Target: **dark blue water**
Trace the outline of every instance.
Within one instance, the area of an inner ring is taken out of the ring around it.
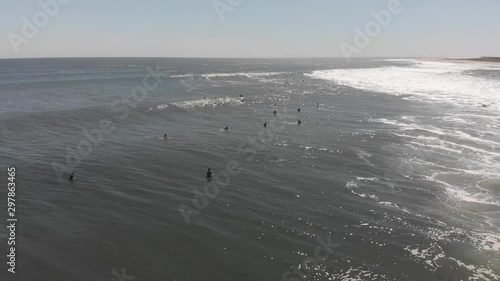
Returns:
[[[16,167],[17,246],[16,275],[7,272],[6,265],[0,272],[1,280],[236,280],[500,280],[500,165],[499,67],[494,65],[403,60],[359,59],[349,63],[342,59],[133,59],[33,59],[0,61],[0,170]],[[0,206],[6,215],[7,175],[5,171]],[[1,263],[7,263],[7,239],[0,235]],[[216,173],[211,181],[204,176],[209,167]],[[75,170],[77,181],[69,182],[68,177]]]

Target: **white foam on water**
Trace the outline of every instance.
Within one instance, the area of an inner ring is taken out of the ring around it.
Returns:
[[[405,100],[418,101],[429,103],[445,103],[450,110],[439,116],[430,118],[423,116],[402,116],[398,118],[372,118],[370,122],[379,123],[374,125],[398,138],[404,144],[394,147],[404,154],[397,166],[411,168],[410,174],[417,174],[441,187],[445,198],[446,205],[459,213],[469,213],[471,208],[475,210],[478,222],[471,222],[470,230],[456,229],[446,231],[427,229],[428,237],[434,241],[431,245],[421,247],[409,246],[405,249],[417,260],[425,264],[429,270],[437,270],[442,264],[450,261],[467,271],[473,276],[470,280],[500,280],[498,275],[490,269],[467,264],[448,256],[436,243],[442,241],[466,242],[472,245],[476,251],[494,255],[500,251],[500,239],[497,213],[490,210],[497,210],[500,205],[500,195],[495,188],[500,181],[500,80],[489,77],[476,76],[482,71],[500,71],[500,65],[495,65],[472,63],[455,63],[409,60],[390,60],[389,62],[401,62],[400,66],[385,66],[376,68],[319,70],[307,75],[312,78],[333,81],[340,85],[353,87],[361,90],[380,92],[401,97]],[[346,188],[360,197],[368,197],[359,191],[359,180],[346,183]],[[381,205],[393,208],[402,208],[388,201],[376,200]],[[483,182],[487,183],[490,187],[483,187]]]
[[[190,100],[186,101],[176,102],[170,103],[174,106],[183,109],[187,110],[195,108],[210,107],[214,107],[226,105],[240,105],[244,104],[239,97],[216,97],[218,98],[208,99],[210,98],[204,99]]]
[[[327,280],[332,280],[353,281],[376,280],[382,280],[380,281],[388,280],[392,280],[392,279],[383,274],[375,273],[371,269],[363,267],[359,267],[355,268],[351,267],[346,270],[342,270],[339,272],[331,275],[331,277]]]
[[[368,164],[371,164],[369,160],[372,156],[371,154],[365,151],[361,150],[360,149],[357,153],[358,158]]]
[[[356,180],[352,180],[347,182],[345,186],[348,190],[350,190],[352,194],[354,194],[362,198],[367,198],[377,202],[381,201],[379,199],[376,195],[372,194],[363,193],[359,191],[359,183],[362,182],[369,183],[369,182],[378,180],[377,176],[372,178],[361,177],[357,177]]]
[[[162,104],[155,107],[152,107],[148,109],[149,112],[154,111],[161,110],[159,111],[167,109],[170,106],[167,104]]]
[[[319,70],[304,75],[317,79],[330,80],[342,85],[369,91],[381,92],[396,95],[411,95],[415,98],[427,101],[437,101],[448,102],[465,107],[476,106],[483,104],[489,105],[488,110],[500,110],[500,81],[470,75],[470,71],[483,70],[500,70],[500,66],[491,64],[438,62],[434,61],[399,60],[414,63],[410,66],[387,66],[376,68]]]
[[[447,175],[466,175],[480,177],[484,177],[493,181],[498,181],[500,173],[500,142],[477,137],[458,129],[440,128],[433,125],[423,124],[416,119],[409,121],[407,117],[406,120],[392,120],[380,118],[371,120],[377,122],[398,127],[399,131],[392,132],[392,135],[404,139],[406,144],[414,149],[416,155],[423,157],[435,154],[442,155],[449,159],[453,159],[456,164],[452,167],[447,167],[422,159],[418,161],[411,159],[404,160],[414,166],[416,165],[420,166],[420,171],[428,170],[429,172],[438,167],[448,171],[446,172],[423,175],[429,180],[440,184],[444,186],[448,195],[460,201],[495,205],[500,206],[500,199],[496,198],[488,198],[488,194],[478,193],[475,185],[468,185],[458,186],[455,184],[449,184],[438,176]],[[448,117],[446,121],[451,121]]]
[[[444,249],[441,245],[442,242],[449,243],[463,243],[470,240],[478,251],[494,251],[498,249],[500,238],[497,234],[489,233],[469,232],[456,228],[445,230],[434,228],[428,228],[425,233],[430,240],[427,245],[409,245],[404,248],[410,254],[412,259],[418,262],[426,264],[427,268],[432,271],[436,271],[451,262],[456,264],[458,268],[468,272],[472,275],[468,280],[499,280],[499,276],[493,269],[475,265],[468,264],[446,254]]]
[[[413,122],[408,122],[403,120],[397,121],[399,120],[391,120],[383,118],[378,118],[376,119],[371,119],[371,122],[375,122],[382,123],[399,127],[400,130],[414,131],[418,130],[425,131],[438,135],[445,135],[448,133],[444,130],[431,125],[428,125],[420,124],[416,122],[412,121]]]
[[[228,105],[241,105],[245,104],[240,97],[218,97],[216,98],[208,98],[204,99],[190,100],[158,105],[159,106],[149,108],[148,111],[159,111],[167,109],[171,107],[178,108],[184,110],[188,110],[197,108],[210,107],[214,107]]]
[[[218,73],[196,74],[183,74],[171,75],[170,78],[203,78],[208,80],[213,79],[219,78],[240,77],[244,77],[252,79],[258,79],[264,77],[268,77],[282,75],[290,74],[290,72],[236,72],[234,73]]]
[[[170,78],[188,78],[195,77],[195,75],[191,74],[182,74],[180,75],[171,75]]]

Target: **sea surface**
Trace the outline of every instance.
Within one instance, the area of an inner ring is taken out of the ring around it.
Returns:
[[[224,59],[154,58],[88,58],[84,59],[44,59],[0,60],[0,164],[1,174],[0,205],[3,221],[0,226],[0,280],[33,281],[238,281],[373,280],[500,280],[500,64],[456,63],[410,59]],[[16,274],[7,272],[7,167],[16,168]],[[212,180],[205,178],[208,167],[216,174]],[[74,170],[77,181],[67,180]]]

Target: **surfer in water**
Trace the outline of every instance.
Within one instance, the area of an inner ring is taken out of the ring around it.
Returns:
[[[298,112],[301,112],[301,110],[302,109],[298,108]]]
[[[276,109],[275,111],[274,109],[273,114],[276,115],[277,113]]]
[[[226,131],[228,131],[229,130],[227,125],[224,129]]]
[[[210,168],[208,168],[207,174],[207,178],[211,178],[213,173],[212,172]]]
[[[267,122],[265,122],[263,126],[265,129],[267,126]]]
[[[302,123],[301,120],[298,120],[297,124],[300,125]]]
[[[75,171],[70,175],[69,180],[71,181],[75,181],[76,179],[76,174],[75,176],[76,171]]]
[[[164,134],[163,138],[164,140],[167,139],[167,134]]]

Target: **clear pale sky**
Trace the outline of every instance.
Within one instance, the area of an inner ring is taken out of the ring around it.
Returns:
[[[369,12],[387,9],[388,0],[244,0],[231,11],[224,13],[224,21],[219,18],[212,0],[71,0],[65,5],[60,5],[60,11],[25,44],[19,45],[19,52],[15,53],[7,36],[11,31],[22,37],[23,16],[31,21],[35,13],[42,10],[37,0],[0,0],[2,7],[0,14],[0,58],[31,57],[339,57],[343,55],[339,47],[343,41],[354,46],[355,27],[363,28],[374,18]],[[400,0],[403,11],[397,15],[393,15],[390,24],[382,30],[358,56],[394,57],[473,57],[483,55],[500,56],[500,0]],[[218,0],[223,3],[236,0]]]

